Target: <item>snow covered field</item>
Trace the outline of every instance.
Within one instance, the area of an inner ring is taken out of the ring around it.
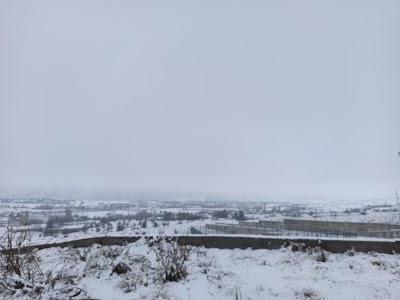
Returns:
[[[52,248],[38,251],[41,271],[45,274],[51,274],[54,285],[45,287],[40,299],[67,299],[64,286],[70,287],[69,295],[80,291],[79,295],[71,299],[101,299],[108,300],[157,299],[196,300],[213,299],[217,300],[244,299],[360,299],[400,299],[400,259],[398,255],[353,253],[337,254],[327,253],[327,262],[320,262],[320,251],[294,252],[290,247],[277,250],[228,250],[197,248],[192,248],[190,257],[186,263],[188,273],[186,278],[178,282],[163,282],[155,253],[143,239],[137,242],[124,246],[102,246],[96,245],[87,249]],[[20,292],[2,299],[39,299],[33,292],[25,295]],[[131,269],[127,273],[118,275],[113,270],[118,263],[126,264]]]
[[[16,223],[15,228],[21,230],[29,228],[31,230],[32,244],[38,244],[56,242],[99,236],[112,235],[157,235],[161,234],[170,235],[177,234],[186,235],[193,226],[203,232],[207,232],[206,225],[218,222],[229,223],[238,223],[232,218],[235,212],[242,210],[247,219],[256,221],[260,220],[281,221],[286,218],[320,220],[362,222],[377,222],[395,224],[399,223],[399,215],[392,199],[374,199],[366,201],[331,201],[328,206],[322,201],[313,200],[308,203],[284,201],[266,202],[258,201],[214,201],[181,199],[165,198],[147,202],[128,200],[121,200],[116,196],[108,201],[103,199],[82,201],[78,200],[25,198],[13,199],[3,198],[0,202],[0,233],[4,234],[10,221]],[[194,220],[181,220],[166,218],[165,212],[176,214],[199,214],[202,219]],[[65,217],[68,209],[71,213],[70,222],[59,224],[47,231],[50,218]],[[226,218],[215,218],[215,213],[226,211]],[[34,221],[32,225],[22,225],[25,214],[27,220]],[[133,217],[137,215],[146,215],[149,217]],[[147,226],[142,226],[145,221]]]
[[[155,252],[143,240],[124,246],[95,246],[85,249],[53,248],[37,251],[40,271],[43,275],[37,277],[41,292],[36,293],[27,285],[13,294],[1,294],[0,299],[70,299],[102,299],[107,300],[160,299],[193,300],[213,299],[218,300],[233,299],[400,299],[400,261],[398,255],[354,253],[336,254],[328,253],[326,262],[319,261],[320,251],[294,252],[289,248],[274,250],[230,250],[195,248],[186,263],[187,277],[177,282],[163,282]],[[75,232],[46,235],[44,230],[31,231],[31,244],[51,243],[100,236],[132,236],[187,235],[191,228],[204,229],[205,225],[219,222],[237,224],[231,217],[234,211],[244,210],[248,219],[282,220],[287,217],[307,219],[346,221],[397,223],[399,216],[392,202],[389,206],[384,199],[368,201],[364,203],[348,202],[331,202],[328,207],[317,201],[308,204],[296,203],[269,203],[243,202],[221,203],[202,201],[192,204],[188,202],[160,201],[144,204],[118,200],[108,202],[86,201],[83,208],[78,200],[73,204],[49,200],[52,209],[37,209],[40,204],[37,200],[4,201],[0,211],[6,223],[10,214],[23,216],[28,210],[32,219],[41,219],[44,223],[31,225],[30,230],[36,226],[46,228],[49,219],[53,216],[65,216],[67,207],[72,209],[74,222],[62,224],[61,229],[87,228]],[[176,213],[180,212],[201,213],[206,218],[195,220],[165,220],[165,211]],[[146,212],[153,213],[148,219],[123,219],[125,215]],[[128,266],[130,271],[118,275],[112,271],[121,262]],[[229,218],[216,219],[213,212],[229,210]],[[0,227],[0,233],[4,235],[7,227]],[[122,219],[112,220],[112,216],[120,216]],[[128,210],[119,208],[128,204]],[[104,222],[99,218],[111,218]],[[289,216],[294,211],[298,216]],[[17,229],[23,229],[28,226],[21,226]]]

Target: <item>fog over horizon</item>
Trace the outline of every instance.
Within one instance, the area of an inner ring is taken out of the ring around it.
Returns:
[[[285,1],[50,1],[2,1],[0,8],[0,189],[66,190],[73,189],[91,190],[208,192],[265,195],[271,197],[295,197],[371,199],[376,197],[393,198],[395,189],[400,191],[400,82],[400,1],[301,2],[289,0]]]

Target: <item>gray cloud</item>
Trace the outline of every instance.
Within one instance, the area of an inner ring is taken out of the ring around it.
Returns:
[[[239,1],[166,2],[96,1],[7,1],[0,3],[0,185],[67,187],[143,188],[256,193],[273,195],[379,197],[391,196],[400,183],[400,157],[395,155],[400,148],[400,56],[400,3],[396,1],[352,1],[331,3],[286,1],[255,1],[247,3]]]

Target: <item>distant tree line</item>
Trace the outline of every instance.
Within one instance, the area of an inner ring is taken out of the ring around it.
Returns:
[[[177,220],[177,221],[190,220],[190,221],[203,219],[205,218],[204,215],[201,215],[196,213],[180,212],[176,213],[164,211],[164,212],[162,216],[162,220],[166,221],[170,221]]]
[[[128,214],[130,215],[122,214],[115,214],[102,217],[96,217],[92,220],[99,220],[103,224],[115,221],[126,220],[136,220],[140,221],[149,219],[152,220],[157,220],[155,219],[166,221],[170,221],[195,220],[204,219],[205,216],[197,213],[179,212],[175,213],[173,212],[165,211],[159,214],[152,213],[145,211],[140,211],[134,214]]]
[[[230,216],[227,210],[221,210],[213,212],[213,216],[215,218],[229,218]],[[246,220],[246,218],[243,210],[239,210],[232,213],[231,217],[236,220]]]

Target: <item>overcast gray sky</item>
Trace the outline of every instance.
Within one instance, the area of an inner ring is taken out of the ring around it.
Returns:
[[[400,190],[400,103],[400,1],[286,1],[0,1],[0,186],[109,188],[134,189],[165,189],[251,193],[285,196],[346,197],[363,198],[393,196],[395,188]]]

